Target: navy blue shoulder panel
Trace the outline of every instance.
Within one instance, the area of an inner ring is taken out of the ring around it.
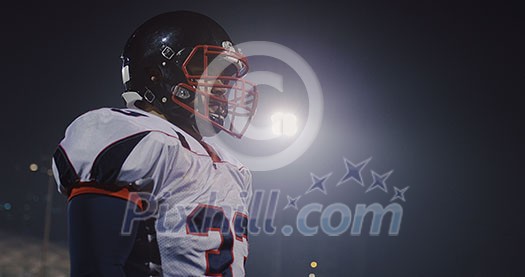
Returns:
[[[64,149],[59,145],[53,155],[53,157],[58,173],[61,186],[68,190],[79,182],[79,178],[66,153]]]
[[[150,131],[144,131],[117,141],[107,147],[98,155],[93,164],[91,172],[92,181],[99,184],[115,184],[116,182],[122,166],[131,152],[135,147],[144,137],[150,133]]]

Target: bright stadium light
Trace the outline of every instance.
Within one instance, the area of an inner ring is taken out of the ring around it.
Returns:
[[[277,113],[276,113],[271,116],[272,126],[272,130],[275,135],[282,135],[282,123],[283,113],[279,112]]]
[[[298,129],[297,124],[297,118],[294,114],[288,113],[277,112],[271,116],[272,126],[272,130],[275,135],[283,136],[282,135],[288,136],[292,136],[296,134]]]

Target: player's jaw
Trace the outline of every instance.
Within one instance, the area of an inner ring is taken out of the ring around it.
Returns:
[[[221,131],[227,116],[228,116],[228,95],[229,89],[224,86],[224,82],[218,78],[214,80],[199,80],[199,85],[196,92],[196,97],[193,104],[194,107],[197,131],[203,136],[211,136],[215,135]]]

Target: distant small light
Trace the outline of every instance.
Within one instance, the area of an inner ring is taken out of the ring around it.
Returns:
[[[310,277],[315,277],[315,274],[314,273],[310,273],[309,276]]]
[[[29,170],[33,172],[36,172],[38,169],[39,168],[37,164],[33,163],[32,162],[29,166]]]
[[[311,268],[316,268],[318,265],[319,264],[315,261],[312,261],[310,264]]]
[[[3,207],[4,207],[5,210],[11,210],[12,206],[10,203],[4,203]]]

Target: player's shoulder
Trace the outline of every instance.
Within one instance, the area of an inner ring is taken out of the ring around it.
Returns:
[[[131,133],[145,131],[156,131],[170,133],[173,125],[165,120],[141,110],[135,109],[105,107],[88,111],[77,117],[68,127],[67,132],[89,132],[102,133],[106,132],[117,133]]]
[[[80,115],[74,120],[70,126],[80,125],[101,124],[123,124],[124,126],[128,125],[137,124],[138,119],[143,118],[147,118],[151,116],[147,112],[135,109],[134,109],[107,107],[95,109],[86,112]]]
[[[76,145],[83,141],[89,144],[95,141],[99,143],[108,144],[131,137],[148,134],[148,140],[162,140],[163,142],[172,141],[177,144],[178,138],[173,124],[159,117],[137,109],[127,109],[119,108],[105,107],[88,111],[79,116],[67,127],[64,138],[61,143],[63,145],[75,144]]]

